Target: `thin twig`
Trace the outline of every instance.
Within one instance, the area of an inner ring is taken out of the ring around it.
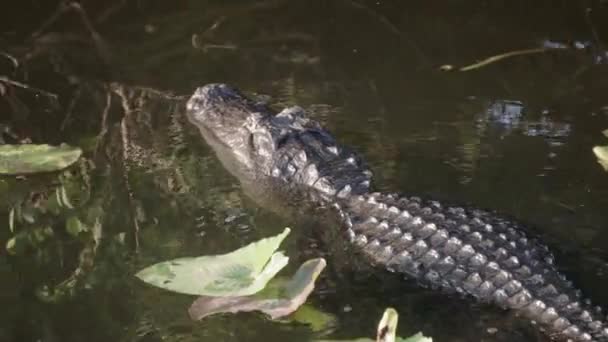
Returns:
[[[136,252],[139,250],[139,236],[140,228],[136,213],[134,193],[131,184],[129,176],[128,164],[130,145],[129,131],[127,121],[134,111],[130,106],[128,98],[124,91],[124,87],[120,86],[114,86],[113,91],[121,98],[121,102],[124,113],[124,116],[121,121],[121,131],[123,159],[123,180],[125,183],[129,205],[129,209],[133,224],[134,231],[133,232],[134,243]]]
[[[44,31],[45,31],[61,17],[66,11],[70,9],[69,1],[62,1],[58,6],[54,13],[45,21],[43,23],[35,32],[31,34],[31,39],[33,40],[41,36]]]
[[[81,85],[74,91],[74,95],[73,95],[67,108],[65,117],[60,126],[60,131],[63,132],[71,119],[75,106],[82,93],[83,86]]]
[[[599,50],[603,45],[600,37],[593,23],[593,21],[591,17],[591,9],[586,7],[585,12],[585,18],[587,25],[588,25],[596,45]]]
[[[126,4],[128,0],[121,0],[121,1],[107,8],[99,15],[98,16],[95,21],[98,23],[102,23],[106,20],[112,15],[126,5]]]
[[[5,95],[5,99],[11,108],[13,115],[14,120],[26,121],[30,114],[30,110],[18,97],[13,94]]]
[[[143,86],[129,86],[129,89],[140,91],[145,93],[149,93],[155,95],[164,99],[173,100],[183,100],[187,99],[190,95],[176,95],[170,92]],[[124,91],[124,85],[120,83],[115,82],[110,84],[110,88],[115,92],[120,91],[120,92]]]
[[[95,46],[100,56],[105,62],[109,62],[111,58],[111,55],[104,40],[94,27],[86,12],[80,4],[76,2],[72,2],[69,6],[73,9],[79,14],[82,21],[84,25],[87,29],[93,40]]]
[[[556,50],[558,49],[536,48],[531,49],[518,50],[505,53],[489,57],[479,62],[459,68],[458,71],[468,71],[480,68],[488,65],[508,58],[517,56],[535,54],[544,53],[548,51]]]
[[[213,32],[217,30],[225,21],[227,17],[225,16],[220,16],[212,25],[199,34],[193,34],[191,38],[191,43],[194,48],[204,50],[206,53],[207,44],[200,44],[199,39],[203,37],[208,37],[212,36]],[[236,46],[229,45],[233,48],[231,49],[236,49]]]
[[[215,31],[226,21],[227,17],[225,16],[220,16],[211,26],[201,33],[201,35],[207,35],[211,34]]]
[[[14,69],[18,69],[19,67],[19,62],[17,58],[5,52],[0,52],[0,55],[5,57],[10,60],[14,67]]]
[[[108,117],[112,102],[112,93],[106,86],[106,100],[104,108],[102,112],[101,129],[97,137],[96,141],[95,154],[97,154],[100,149],[107,134],[108,130]]]
[[[45,96],[54,100],[57,101],[58,97],[56,94],[47,91],[34,87],[28,85],[17,81],[15,81],[4,76],[0,76],[0,82],[10,85],[25,89]]]
[[[203,52],[207,52],[207,51],[212,49],[225,50],[236,50],[239,48],[235,45],[229,44],[209,44],[199,45],[196,41],[198,36],[194,35],[193,35],[192,39],[193,45],[194,48],[202,50]]]
[[[71,297],[75,295],[77,290],[85,280],[86,276],[91,273],[95,265],[95,259],[97,255],[99,246],[103,235],[103,227],[98,218],[92,226],[92,236],[80,252],[78,258],[78,265],[67,278],[53,287],[51,292],[47,287],[46,291],[40,293],[42,299],[48,302],[57,302],[67,296]]]
[[[83,24],[89,33],[99,55],[105,62],[109,62],[110,58],[109,50],[100,34],[95,30],[94,26],[82,6],[78,2],[67,0],[60,3],[54,13],[31,35],[31,39],[35,39],[38,38],[65,13],[70,10],[75,11],[79,16]]]

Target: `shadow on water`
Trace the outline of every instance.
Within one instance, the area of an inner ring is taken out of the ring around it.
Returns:
[[[0,251],[0,341],[249,341],[310,340],[314,335],[306,326],[271,322],[258,315],[219,316],[192,323],[185,311],[192,298],[170,294],[140,284],[132,274],[153,262],[182,256],[221,253],[280,230],[287,225],[305,230],[320,228],[286,221],[253,205],[183,117],[184,98],[197,86],[211,82],[231,83],[278,106],[300,104],[335,134],[338,140],[359,150],[368,159],[380,190],[413,193],[496,210],[522,220],[553,247],[561,266],[593,301],[607,307],[608,265],[608,175],[598,166],[590,148],[602,142],[601,130],[608,128],[608,6],[605,1],[567,2],[479,1],[474,4],[451,1],[430,4],[395,1],[321,0],[215,1],[168,3],[159,2],[113,1],[103,5],[85,0],[56,12],[56,3],[17,3],[5,8],[0,37],[0,142],[70,143],[85,149],[85,161],[65,173],[22,179],[0,178],[0,222],[10,222],[11,229],[0,230],[2,246],[15,236],[23,236],[24,248]],[[380,272],[354,273],[325,272],[312,303],[339,316],[335,337],[368,336],[386,306],[395,306],[401,314],[400,332],[405,336],[421,330],[439,341],[543,341],[528,325],[499,310],[434,293]],[[439,70],[443,64],[456,69],[505,52],[549,47],[548,51],[512,57],[466,72]],[[326,252],[304,234],[287,244],[294,259]],[[82,229],[73,232],[76,218]],[[42,24],[55,13],[56,20]]]

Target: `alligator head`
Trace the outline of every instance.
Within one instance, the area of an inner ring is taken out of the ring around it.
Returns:
[[[303,109],[290,106],[276,115],[267,107],[247,98],[235,89],[223,84],[211,84],[197,89],[187,104],[187,115],[191,123],[198,127],[206,142],[213,148],[225,167],[242,181],[255,182],[273,179],[290,186],[297,185],[313,189],[324,196],[345,195],[352,193],[363,193],[369,190],[370,171],[366,169],[358,155],[337,145],[333,137],[316,122],[305,117]]]

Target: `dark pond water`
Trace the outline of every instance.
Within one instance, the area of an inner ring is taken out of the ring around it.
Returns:
[[[295,227],[286,247],[292,259],[299,261],[324,251],[300,231],[311,228],[261,209],[243,194],[237,181],[229,175],[182,116],[183,101],[166,94],[188,95],[198,85],[213,82],[229,83],[269,99],[278,106],[299,104],[334,133],[338,140],[362,152],[374,171],[377,189],[419,195],[496,210],[523,221],[552,247],[563,270],[599,305],[608,306],[608,174],[599,166],[591,149],[607,142],[600,132],[608,127],[608,19],[608,5],[604,2],[495,1],[434,3],[389,1],[233,1],[130,4],[93,23],[103,39],[94,44],[76,15],[67,13],[34,41],[22,39],[51,11],[16,9],[11,25],[1,37],[6,53],[22,56],[39,51],[25,66],[2,63],[0,73],[60,95],[58,103],[22,89],[1,98],[0,126],[7,142],[28,138],[37,143],[68,143],[84,147],[86,160],[71,170],[71,175],[1,179],[0,222],[14,222],[0,232],[2,245],[20,231],[51,228],[52,236],[36,240],[17,253],[0,252],[0,341],[306,341],[319,337],[303,324],[273,322],[254,314],[212,317],[202,322],[192,322],[185,311],[193,299],[145,286],[132,276],[138,270],[157,261],[184,256],[221,253],[282,230],[286,226]],[[394,306],[400,313],[399,335],[408,336],[420,330],[439,341],[545,341],[525,322],[499,310],[425,290],[383,274],[339,275],[331,265],[309,301],[316,307],[338,317],[330,338],[371,336],[385,307]],[[458,68],[509,51],[561,45],[571,47],[509,58],[468,72],[443,72],[438,67],[448,64]],[[88,227],[78,238],[65,232],[65,224],[76,216]],[[64,191],[74,205],[52,211],[43,208]],[[105,14],[101,5],[90,13]],[[60,40],[50,33],[63,32]]]

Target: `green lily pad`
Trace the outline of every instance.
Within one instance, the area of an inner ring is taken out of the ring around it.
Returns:
[[[396,333],[398,321],[398,314],[396,310],[392,308],[387,308],[384,313],[382,318],[378,325],[376,339],[364,338],[360,338],[349,340],[328,340],[316,341],[319,342],[432,342],[433,339],[423,336],[421,332],[407,338],[396,337]]]
[[[185,294],[216,297],[231,296],[247,296],[259,292],[288,262],[288,257],[281,252],[275,252],[290,231],[288,227],[280,234],[269,238],[265,238],[229,253],[221,255],[181,258],[152,265],[138,272],[136,276],[146,283],[171,291]]]
[[[72,147],[65,144],[58,146],[26,144],[20,145],[0,145],[0,174],[7,175],[30,174],[57,171],[65,168],[76,162],[80,157],[82,153],[81,149],[77,147]]]
[[[277,286],[268,286],[272,289],[266,292],[266,290],[252,296],[224,297],[215,297],[203,296],[198,298],[191,306],[189,310],[190,317],[194,320],[199,320],[210,315],[221,313],[232,313],[241,312],[260,311],[268,315],[271,319],[275,319],[289,315],[298,309],[306,300],[314,288],[314,284],[318,276],[326,266],[326,261],[322,258],[310,260],[302,264],[290,281],[285,284]]]

